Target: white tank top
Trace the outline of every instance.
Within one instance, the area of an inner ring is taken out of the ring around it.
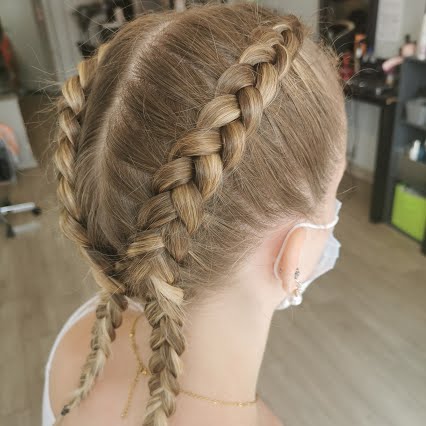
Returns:
[[[98,295],[96,295],[90,299],[76,310],[73,313],[67,320],[57,336],[51,349],[45,368],[45,372],[42,405],[42,426],[53,426],[55,422],[55,419],[50,402],[49,385],[49,379],[51,366],[54,354],[62,338],[75,323],[87,314],[95,310],[98,302]],[[143,307],[135,301],[128,299],[129,304],[129,308],[139,311],[143,311]]]

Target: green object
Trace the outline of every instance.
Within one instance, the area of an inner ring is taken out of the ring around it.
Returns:
[[[394,196],[391,222],[395,226],[417,240],[422,241],[424,236],[426,223],[426,198],[417,192],[409,188],[402,184],[397,184],[395,188],[395,192]]]

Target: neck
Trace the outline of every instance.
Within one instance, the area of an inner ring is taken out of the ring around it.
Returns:
[[[269,331],[273,310],[259,304],[259,299],[249,296],[243,285],[240,290],[234,286],[231,294],[228,292],[217,297],[211,297],[204,299],[202,303],[194,303],[188,307],[186,331],[187,346],[182,358],[184,365],[184,372],[180,380],[181,388],[210,398],[224,401],[245,402],[256,400],[256,392],[257,382]],[[197,404],[207,411],[209,407],[218,412],[219,405],[223,416],[238,416],[239,422],[243,417],[245,425],[256,424],[257,409],[256,405],[242,408],[225,406],[220,404],[214,405],[210,402],[189,398],[184,394],[180,399],[187,403]]]
[[[271,276],[259,274],[258,269],[250,270],[239,276],[239,283],[227,283],[227,287],[218,289],[214,295],[206,296],[190,303],[186,308],[186,317],[184,333],[186,338],[186,349],[182,355],[183,373],[179,378],[181,389],[215,400],[238,402],[248,402],[256,399],[257,382],[269,332],[271,321],[278,299],[283,297],[279,285],[271,285]],[[189,425],[202,423],[207,426],[220,424],[224,426],[239,424],[247,426],[256,426],[262,423],[262,403],[242,407],[226,405],[192,397],[181,392],[177,400],[177,410],[173,418],[176,425],[184,424]],[[148,343],[149,337],[141,335],[142,348]],[[262,260],[252,261],[256,268],[260,264]],[[149,351],[145,349],[147,356]]]
[[[254,400],[255,396],[258,376],[265,348],[272,315],[261,315],[257,306],[244,306],[241,300],[216,300],[208,299],[203,305],[189,309],[188,317],[187,348],[182,357],[184,364],[184,373],[181,379],[182,388],[214,398],[225,400],[242,401]]]

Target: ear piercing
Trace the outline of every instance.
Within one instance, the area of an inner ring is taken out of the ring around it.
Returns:
[[[298,267],[295,269],[294,279],[296,282],[296,288],[287,298],[289,304],[295,306],[296,306],[301,304],[303,299],[302,294],[302,284],[298,279],[300,275],[300,271]],[[282,270],[282,269],[278,270],[281,274]]]
[[[291,305],[296,306],[301,304],[303,299],[302,294],[302,288],[301,283],[298,279],[300,275],[300,271],[297,267],[294,275],[294,279],[296,282],[296,288],[293,293],[289,296],[289,301]]]

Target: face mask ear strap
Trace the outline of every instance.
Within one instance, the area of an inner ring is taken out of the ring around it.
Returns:
[[[299,227],[301,226],[313,229],[320,229],[324,230],[332,228],[338,223],[340,217],[336,216],[333,221],[327,224],[315,224],[308,222],[300,223],[295,226]]]
[[[295,230],[301,227],[304,227],[312,229],[320,229],[324,230],[332,228],[338,223],[339,219],[339,213],[342,203],[336,198],[336,215],[333,221],[327,224],[315,224],[308,222],[302,222],[297,224],[290,229],[285,238],[283,242],[274,264],[274,274],[277,279],[280,279],[279,272],[279,264],[285,248],[289,235]]]
[[[280,280],[280,276],[279,274],[280,270],[279,265],[280,262],[290,234],[298,228],[300,228],[302,224],[298,224],[294,226],[288,231],[288,232],[281,246],[280,250],[274,263],[274,274],[277,279]]]

